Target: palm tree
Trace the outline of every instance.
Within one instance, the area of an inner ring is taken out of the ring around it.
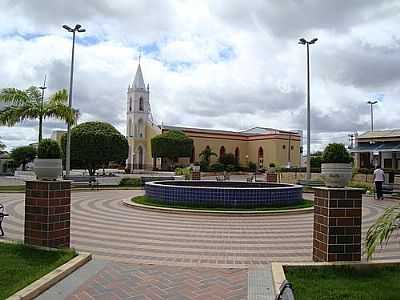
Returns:
[[[211,156],[217,156],[217,154],[211,150],[211,148],[207,146],[199,155],[201,159],[202,160],[208,163],[209,165],[210,161]]]
[[[42,139],[42,123],[45,118],[55,118],[63,120],[72,125],[75,121],[77,117],[77,111],[68,107],[67,103],[68,99],[68,95],[65,89],[60,90],[50,96],[50,98],[44,101],[39,88],[33,86],[25,90],[21,90],[13,88],[5,88],[0,91],[0,102],[4,102],[6,105],[0,112],[0,124],[3,125],[12,126],[26,119],[39,119],[39,143]]]
[[[370,259],[374,253],[378,245],[382,246],[384,244],[386,245],[391,237],[394,231],[400,229],[400,205],[398,205],[393,207],[385,209],[385,211],[369,229],[366,236],[365,244],[366,248],[367,258]]]

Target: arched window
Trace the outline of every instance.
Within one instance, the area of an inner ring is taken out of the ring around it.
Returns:
[[[225,152],[225,148],[226,147],[222,146],[221,145],[219,153],[219,157],[221,157],[225,154],[226,150]]]
[[[195,159],[195,149],[193,145],[192,149],[191,158],[190,159],[190,163],[194,163]]]
[[[236,163],[239,163],[240,161],[240,154],[239,147],[236,147],[235,152],[235,159]]]
[[[261,147],[259,147],[258,154],[258,162],[259,168],[263,168],[264,157],[263,148]]]
[[[142,138],[144,138],[144,124],[143,119],[141,119],[138,121],[137,130],[137,137]]]
[[[130,119],[128,123],[127,135],[130,137],[132,136],[132,122]]]
[[[130,97],[129,100],[129,112],[133,111],[132,110],[132,97]]]
[[[137,160],[138,169],[143,169],[144,165],[144,153],[143,148],[144,147],[140,146],[138,148],[137,154],[138,152],[138,162]]]
[[[143,111],[144,110],[144,106],[143,99],[141,96],[139,99],[139,111]]]

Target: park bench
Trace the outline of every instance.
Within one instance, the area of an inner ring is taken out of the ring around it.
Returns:
[[[8,216],[8,214],[4,213],[4,207],[1,203],[0,205],[0,236],[4,236],[4,232],[2,228],[2,222],[5,216],[6,217]]]
[[[86,186],[91,188],[92,190],[96,188],[98,191],[99,183],[95,176],[69,176],[64,178],[67,180],[71,180],[72,181],[71,185],[74,187],[79,187]]]

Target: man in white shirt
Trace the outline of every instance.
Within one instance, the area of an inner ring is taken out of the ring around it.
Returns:
[[[383,196],[382,187],[383,183],[385,180],[385,176],[384,171],[379,167],[381,166],[377,166],[374,172],[373,177],[376,189],[377,196],[378,200],[383,200]]]

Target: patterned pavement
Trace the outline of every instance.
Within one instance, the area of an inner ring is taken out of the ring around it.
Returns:
[[[96,258],[112,261],[107,267],[81,286],[69,299],[127,299],[127,297],[113,293],[113,298],[102,297],[98,290],[93,290],[93,285],[103,291],[108,289],[120,291],[124,289],[120,282],[134,290],[135,299],[246,299],[247,287],[247,272],[252,268],[265,267],[272,261],[288,262],[301,261],[311,261],[312,247],[312,214],[261,216],[220,216],[192,214],[187,215],[140,210],[123,206],[120,201],[144,193],[140,191],[115,191],[74,192],[72,197],[71,244],[76,249],[93,253]],[[8,239],[22,239],[23,229],[23,194],[3,194],[0,198],[10,216],[3,224]],[[380,202],[365,198],[363,202],[363,234],[385,207],[393,205],[395,201],[387,200]],[[384,250],[379,250],[375,259],[400,259],[399,244],[393,239]],[[152,290],[165,284],[171,289],[171,298],[160,287],[157,295],[151,296]],[[222,298],[211,298],[204,293],[211,289],[214,295],[220,295],[218,290],[224,291]],[[229,298],[229,287],[236,292]],[[178,295],[178,291],[187,291]],[[205,281],[205,286],[199,283]],[[167,274],[174,274],[171,278]]]

